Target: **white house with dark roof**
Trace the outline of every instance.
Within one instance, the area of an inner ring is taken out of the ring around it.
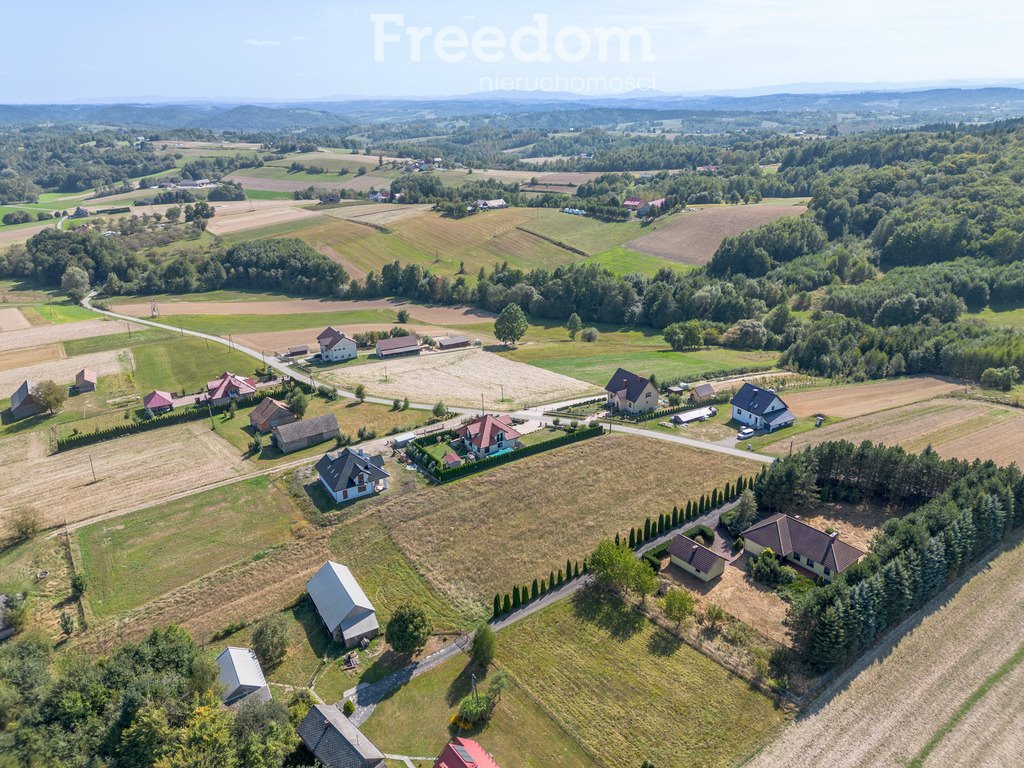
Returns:
[[[335,641],[344,643],[347,648],[359,645],[364,638],[368,640],[377,636],[380,631],[374,608],[348,567],[329,560],[307,583],[307,589],[319,615]]]
[[[707,547],[680,533],[672,539],[667,550],[673,564],[701,580],[707,582],[719,577],[724,573],[726,559]]]
[[[828,533],[817,529],[797,518],[783,514],[775,514],[755,524],[743,532],[744,549],[755,556],[768,547],[780,558],[813,572],[829,581],[864,557],[866,553],[841,540],[836,533]]]
[[[222,698],[225,705],[230,706],[238,704],[254,695],[261,700],[271,700],[270,691],[260,664],[253,650],[239,647],[227,647],[216,659],[219,670],[217,681],[223,688]]]
[[[605,388],[607,396],[607,404],[610,409],[635,414],[649,412],[657,409],[659,402],[659,394],[657,388],[647,379],[619,367]]]
[[[320,350],[321,359],[332,362],[337,362],[357,358],[357,346],[354,340],[341,331],[328,327],[318,335],[317,340]]]
[[[781,398],[772,390],[758,388],[745,382],[730,402],[732,409],[732,419],[758,430],[766,430],[770,432],[793,425],[795,417]]]
[[[315,704],[295,730],[307,748],[324,768],[385,768],[385,759],[383,754],[335,705]]]
[[[318,461],[315,467],[319,475],[321,484],[336,502],[342,502],[382,492],[387,490],[390,476],[384,468],[384,458],[380,455],[370,455],[357,449],[347,448],[327,453]]]

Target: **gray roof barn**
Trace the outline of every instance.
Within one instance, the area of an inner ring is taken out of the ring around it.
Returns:
[[[335,639],[352,646],[362,637],[372,637],[379,633],[379,626],[373,606],[348,568],[329,560],[307,583],[307,589],[316,608],[327,628]]]
[[[323,414],[312,418],[281,425],[274,427],[272,432],[274,441],[282,452],[288,452],[311,446],[335,437],[339,434],[339,428],[335,414]]]
[[[384,768],[384,756],[372,742],[333,705],[315,704],[297,728],[297,733],[309,750],[325,768]]]
[[[270,692],[259,662],[254,652],[249,648],[227,647],[217,658],[216,662],[219,668],[218,681],[224,687],[223,698],[224,703],[229,706],[239,702],[252,694],[265,690],[266,694],[260,698],[269,699]]]
[[[380,455],[371,456],[357,449],[346,448],[340,451],[329,452],[318,461],[315,467],[325,484],[336,492],[357,487],[361,485],[374,484],[383,479],[390,477],[389,473],[383,468],[384,458]]]

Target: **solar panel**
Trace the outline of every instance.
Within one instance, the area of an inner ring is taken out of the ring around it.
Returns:
[[[468,764],[474,764],[475,762],[473,758],[469,753],[464,746],[460,745],[453,745],[455,750],[464,761]]]

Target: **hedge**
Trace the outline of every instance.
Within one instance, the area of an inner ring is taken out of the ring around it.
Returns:
[[[709,526],[702,524],[698,524],[685,531],[683,535],[695,540],[699,536],[704,540],[705,544],[713,543],[715,539],[715,533]]]
[[[197,420],[209,417],[210,409],[204,404],[183,407],[147,420],[130,421],[123,424],[87,433],[80,433],[58,438],[56,448],[58,452],[132,434],[140,433],[170,425]],[[292,389],[283,386],[275,389],[264,389],[250,396],[234,400],[236,407],[245,407],[256,404],[266,397],[282,398]],[[213,413],[224,413],[231,407],[230,403],[213,407]],[[296,384],[304,389],[306,385]]]

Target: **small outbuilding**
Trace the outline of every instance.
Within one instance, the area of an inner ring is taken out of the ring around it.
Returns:
[[[307,583],[307,589],[316,609],[333,639],[349,648],[360,644],[364,638],[368,640],[377,636],[380,631],[374,608],[348,567],[329,560]]]
[[[421,348],[418,337],[413,334],[403,336],[391,337],[377,341],[375,348],[375,352],[379,358],[386,358],[409,354],[419,354]]]
[[[436,340],[437,345],[440,350],[445,351],[461,348],[469,347],[472,341],[467,337],[463,335],[452,335],[454,336],[443,337]]]
[[[321,484],[332,498],[339,503],[385,491],[388,487],[390,475],[384,468],[384,458],[380,455],[370,455],[357,449],[347,448],[341,450],[327,453],[317,463],[315,467],[319,475]]]
[[[693,402],[697,403],[704,402],[716,396],[716,391],[713,385],[709,383],[702,383],[694,386],[690,392],[689,399]]]
[[[32,393],[34,386],[33,381],[25,380],[12,395],[9,410],[12,421],[39,414],[42,410]]]
[[[446,745],[434,763],[434,768],[499,768],[499,766],[487,751],[476,741],[461,737],[456,737]]]
[[[311,418],[280,425],[272,429],[272,441],[284,454],[308,448],[338,437],[340,432],[336,417],[332,414],[324,414]]]
[[[83,369],[76,374],[75,385],[76,392],[80,394],[95,391],[97,383],[97,374],[92,369]]]
[[[249,415],[250,424],[257,431],[261,433],[268,433],[275,427],[292,423],[296,420],[295,414],[283,403],[273,398],[265,397]]]
[[[143,398],[143,407],[154,413],[161,413],[169,411],[173,408],[174,400],[171,393],[163,391],[152,391]]]
[[[248,648],[228,647],[215,659],[219,669],[218,682],[223,688],[222,698],[225,705],[230,706],[240,704],[251,696],[256,696],[259,700],[267,701],[271,700],[271,694],[260,664],[253,650]]]
[[[315,704],[296,729],[298,736],[323,768],[385,768],[385,759],[383,754],[335,705]]]
[[[684,535],[679,534],[669,543],[668,552],[672,563],[701,580],[707,582],[719,577],[723,574],[727,562],[725,558],[703,545]]]

